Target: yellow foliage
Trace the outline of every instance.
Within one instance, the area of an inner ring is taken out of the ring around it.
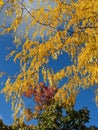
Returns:
[[[1,8],[4,4],[4,1],[2,0],[0,0],[0,6]]]
[[[55,96],[56,101],[60,100],[65,106],[69,104],[69,106],[73,106],[75,102],[75,99],[80,87],[87,88],[90,86],[98,85],[98,1],[94,0],[85,0],[71,1],[68,3],[64,0],[43,0],[45,1],[40,0],[36,1],[37,0],[28,0],[28,2],[19,0],[10,0],[6,2],[2,0],[0,0],[0,12],[4,15],[2,19],[2,23],[0,23],[0,28],[1,34],[13,32],[14,42],[16,46],[16,50],[13,51],[6,57],[9,58],[14,55],[14,63],[17,59],[20,63],[20,72],[18,73],[13,81],[11,77],[6,81],[5,86],[1,91],[7,96],[7,100],[12,99],[12,105],[15,112],[15,118],[19,111],[18,109],[16,112],[14,100],[17,99],[16,108],[20,108],[23,107],[23,100],[22,102],[21,97],[24,93],[31,85],[33,90],[38,84],[40,74],[42,74],[43,81],[47,83],[51,86],[57,86],[62,79],[67,78],[65,82],[58,91]],[[71,58],[72,63],[68,66],[65,66],[57,71],[53,70],[53,66],[50,67],[49,63],[51,62],[51,56],[53,61],[58,60],[58,56],[63,56],[64,53],[67,53]],[[8,18],[12,19],[9,24],[8,26]],[[96,96],[96,102],[98,102],[98,96]],[[22,105],[19,105],[21,101]]]

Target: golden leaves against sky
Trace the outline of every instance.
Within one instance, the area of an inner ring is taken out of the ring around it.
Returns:
[[[66,89],[63,88],[67,88],[70,94],[68,102],[72,101],[72,104],[74,104],[77,93],[80,87],[87,88],[91,86],[98,85],[98,26],[98,1],[94,0],[78,0],[76,3],[75,1],[65,2],[65,0],[40,0],[36,1],[32,0],[29,1],[25,0],[24,1],[18,0],[12,0],[4,2],[3,0],[0,1],[1,11],[3,14],[3,21],[0,27],[2,30],[1,34],[13,33],[14,40],[13,40],[16,47],[7,57],[13,56],[14,62],[20,61],[20,71],[17,75],[13,83],[11,78],[6,81],[4,89],[2,90],[5,94],[8,99],[10,98],[14,101],[16,98],[19,105],[21,101],[21,95],[30,85],[34,87],[38,84],[40,77],[41,72],[43,77],[42,77],[44,82],[49,84],[51,87],[59,85],[59,81],[60,81],[67,77],[68,80],[64,83],[63,87],[61,87],[57,93],[57,98],[59,97],[58,95],[61,94],[60,99],[61,97],[63,102],[67,101],[66,100]],[[59,56],[63,56],[64,53],[67,53],[71,58],[72,64],[69,66],[64,66],[62,69],[54,71],[52,65],[51,68],[47,65],[51,62],[50,59],[51,56],[54,61],[57,60]],[[11,20],[9,25],[7,24],[8,16]],[[98,99],[96,96],[96,101],[98,104]],[[71,96],[74,95],[74,97]],[[20,105],[21,106],[24,104]]]

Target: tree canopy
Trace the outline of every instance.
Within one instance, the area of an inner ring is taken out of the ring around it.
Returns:
[[[86,124],[87,123],[89,122],[89,111],[86,107],[81,109],[77,111],[73,109],[73,110],[70,111],[70,110],[66,112],[66,115],[63,114],[64,107],[63,109],[63,107],[58,105],[57,103],[54,108],[54,105],[52,105],[45,110],[44,112],[37,117],[39,120],[37,125],[26,125],[24,122],[20,127],[19,119],[16,120],[18,121],[14,123],[9,126],[4,124],[2,120],[0,118],[0,128],[3,130],[55,130],[53,129],[58,130],[98,130],[98,128],[94,126],[91,126],[87,127]]]
[[[45,87],[41,88],[40,81],[40,75],[41,75],[45,84],[48,84],[49,88],[48,89],[51,94],[56,102],[61,103],[66,107],[73,107],[75,103],[76,96],[79,91],[80,87],[84,88],[88,88],[91,86],[97,86],[98,84],[98,1],[94,0],[60,0],[0,0],[0,10],[2,19],[0,22],[0,34],[12,34],[13,38],[13,43],[16,48],[11,50],[10,54],[6,58],[8,59],[13,56],[13,61],[16,63],[20,63],[20,72],[13,76],[8,75],[6,72],[1,72],[1,76],[8,76],[7,81],[6,81],[2,90],[6,97],[7,101],[10,99],[12,100],[12,107],[14,111],[14,120],[20,112],[21,117],[20,120],[22,121],[24,118],[24,113],[26,109],[24,103],[24,95],[28,93],[30,97],[30,90],[34,97],[34,93],[41,95],[41,91],[48,92]],[[51,56],[53,60],[57,60],[60,55],[62,56],[66,52],[70,57],[72,62],[70,66],[65,66],[59,70],[55,72],[53,68],[49,66],[50,58]],[[60,81],[65,78],[68,80],[59,89],[59,85]],[[98,88],[96,87],[96,103],[98,106]],[[47,94],[42,96],[47,100]],[[44,103],[45,103],[43,99],[39,99]]]

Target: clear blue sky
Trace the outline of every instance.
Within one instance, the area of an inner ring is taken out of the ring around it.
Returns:
[[[94,88],[92,88],[85,90],[81,89],[80,93],[77,97],[75,108],[76,110],[77,108],[77,110],[82,108],[86,106],[90,111],[90,123],[87,125],[94,125],[98,127],[98,108],[96,106],[94,99]],[[0,36],[0,71],[6,71],[7,73],[12,75],[18,71],[19,71],[19,65],[14,63],[12,57],[11,59],[7,61],[6,62],[5,57],[8,53],[8,50],[6,48],[10,46],[12,46],[12,40],[11,35],[3,35],[5,36]],[[12,117],[11,102],[7,103],[6,103],[4,95],[2,95],[4,94],[0,95],[0,118],[2,118],[5,124],[11,124],[13,120]],[[64,54],[61,58],[60,56],[59,59],[57,61],[53,62],[52,62],[48,65],[55,67],[55,71],[63,67],[63,66],[71,64],[68,55]],[[5,81],[6,78],[5,77],[0,79],[0,82]],[[4,86],[0,85],[0,89]],[[61,83],[62,84],[64,81],[61,82]]]

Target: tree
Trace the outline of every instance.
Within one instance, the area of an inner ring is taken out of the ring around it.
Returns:
[[[66,115],[63,114],[64,110],[64,108],[63,107],[58,105],[59,104],[54,104],[56,105],[52,105],[47,108],[44,112],[37,117],[39,120],[38,124],[34,126],[35,125],[26,125],[24,122],[21,127],[18,119],[17,118],[17,122],[12,124],[13,125],[8,126],[4,124],[2,120],[0,120],[0,128],[5,130],[55,130],[53,129],[58,130],[98,130],[98,128],[94,126],[91,126],[87,127],[86,124],[87,123],[89,122],[89,110],[87,108],[83,108],[77,111],[73,109],[73,110],[70,111],[70,110],[66,112]]]
[[[22,126],[20,126],[20,124],[17,120],[17,123],[13,123],[13,124],[9,126],[4,124],[2,120],[0,118],[0,129],[3,130],[32,130],[33,126],[27,126],[24,122]]]
[[[80,87],[87,88],[90,86],[98,85],[98,37],[97,39],[98,31],[98,11],[97,4],[98,6],[98,1],[94,0],[79,0],[77,1],[73,0],[67,1],[69,0],[37,0],[39,1],[33,0],[0,0],[0,10],[2,18],[2,22],[0,24],[0,34],[7,34],[11,33],[15,39],[13,41],[16,47],[7,57],[7,59],[12,56],[14,57],[14,62],[19,61],[20,65],[20,72],[16,75],[11,77],[5,73],[1,73],[1,75],[7,75],[8,78],[2,91],[5,95],[7,100],[12,99],[12,107],[14,111],[14,120],[20,112],[21,118],[20,117],[21,123],[24,118],[25,106],[23,100],[24,93],[29,89],[32,88],[32,90],[36,89],[36,91],[40,91],[40,84],[37,88],[39,82],[40,76],[38,75],[42,74],[43,80],[47,85],[48,83],[50,87],[59,88],[59,83],[64,77],[68,79],[60,89],[56,92],[54,99],[58,102],[62,102],[66,108],[68,106],[73,107],[75,102],[76,96],[78,92]],[[72,60],[72,64],[68,66],[64,66],[62,69],[55,72],[52,67],[50,69],[49,64],[51,56],[54,60],[57,60],[60,54],[61,55],[65,53],[68,53]],[[98,106],[98,89],[96,89],[96,102]]]
[[[85,123],[89,122],[89,112],[87,108],[84,108],[78,111],[76,111],[73,109],[74,110],[69,110],[66,112],[66,116],[64,116],[64,108],[62,106],[56,105],[54,106],[52,105],[46,109],[39,117],[40,118],[38,124],[37,128],[36,126],[35,128],[39,130],[39,129],[48,130],[54,130],[52,129],[61,130],[73,130],[71,129],[78,130],[87,130],[87,128],[90,129],[87,127],[86,127]]]

